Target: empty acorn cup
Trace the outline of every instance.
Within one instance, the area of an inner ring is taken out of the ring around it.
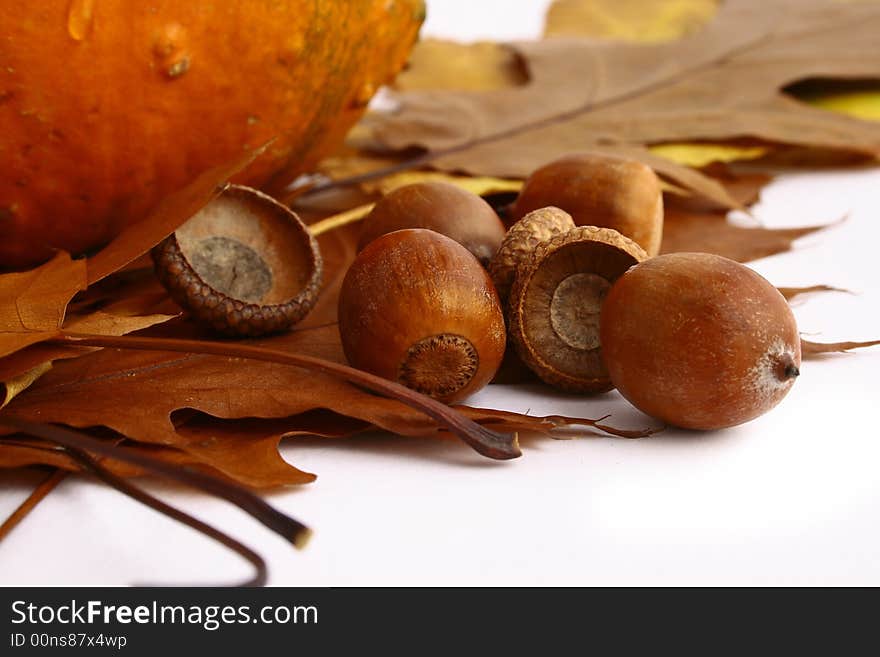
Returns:
[[[306,316],[316,302],[322,278],[322,261],[318,245],[308,228],[292,211],[269,196],[246,186],[230,185],[218,196],[151,251],[157,276],[175,300],[196,319],[224,336],[253,337],[287,330]]]

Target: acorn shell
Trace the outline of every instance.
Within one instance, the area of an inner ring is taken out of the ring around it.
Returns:
[[[801,346],[796,320],[787,301],[771,283],[746,266],[718,255],[703,253],[674,253],[655,257],[630,269],[618,280],[607,297],[601,322],[604,356],[611,378],[621,394],[640,410],[667,423],[684,428],[707,430],[737,425],[757,417],[777,405],[790,390],[800,370]]]
[[[318,245],[305,224],[285,206],[265,194],[246,186],[230,185],[218,196],[151,251],[157,276],[176,302],[198,320],[224,336],[253,337],[286,330],[304,318],[316,302],[322,278],[322,261]]]
[[[538,245],[557,235],[567,232],[575,227],[572,217],[564,211],[555,207],[545,207],[533,211],[527,214],[509,229],[500,247],[489,263],[488,270],[501,300],[505,305],[516,275],[517,268],[530,259]]]
[[[359,251],[380,236],[397,230],[422,228],[432,230],[451,238],[466,248],[485,266],[501,245],[505,235],[504,225],[492,207],[477,194],[452,184],[441,181],[424,181],[403,186],[390,192],[378,201],[367,217],[363,219],[358,246]]]
[[[599,333],[599,320],[602,303],[612,283],[630,267],[647,258],[644,250],[635,243],[612,229],[583,226],[554,237],[539,245],[530,261],[518,269],[509,300],[508,315],[511,340],[520,358],[545,382],[568,391],[597,393],[611,389],[612,385],[601,356]]]
[[[659,252],[662,237],[664,213],[662,190],[660,180],[651,168],[641,162],[597,153],[581,153],[569,155],[549,163],[534,171],[525,182],[514,208],[514,217],[519,218],[537,208],[554,205],[569,213],[578,226],[589,225],[614,229],[636,242],[652,257]]]

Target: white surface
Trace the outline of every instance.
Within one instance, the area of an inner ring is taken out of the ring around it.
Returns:
[[[457,443],[378,436],[339,441],[312,439],[286,443],[283,454],[298,467],[320,474],[317,483],[269,497],[274,504],[310,525],[316,532],[307,550],[298,553],[236,509],[218,501],[153,484],[151,490],[252,545],[268,559],[272,585],[337,585],[880,584],[880,498],[877,373],[880,369],[880,348],[805,363],[795,388],[776,410],[744,426],[707,435],[670,431],[639,441],[593,437],[559,442],[544,438],[526,441],[524,458],[509,463],[488,462]],[[64,482],[0,546],[0,584],[121,584],[146,581],[177,583],[234,581],[249,574],[248,566],[221,547],[100,485],[73,478]],[[768,188],[755,212],[769,227],[824,223],[850,213],[847,223],[801,240],[795,251],[753,263],[753,267],[777,285],[831,284],[859,293],[816,295],[796,305],[801,330],[819,340],[880,338],[880,278],[877,273],[877,250],[880,239],[880,168],[856,171],[787,175]],[[426,32],[479,37],[524,37],[539,32],[542,2],[460,2],[432,1]],[[611,411],[615,423],[638,427],[647,422],[614,392],[594,399],[565,396],[539,387],[488,389],[470,401],[474,404],[534,413],[598,417]],[[35,476],[6,474],[0,488],[0,514],[6,516],[31,489]]]

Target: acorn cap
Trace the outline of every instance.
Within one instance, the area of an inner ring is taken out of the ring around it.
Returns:
[[[599,334],[599,319],[602,302],[613,282],[632,266],[647,258],[645,251],[634,242],[612,229],[583,226],[558,235],[540,244],[530,260],[518,269],[509,300],[509,329],[512,342],[520,358],[545,382],[565,390],[579,392],[603,392],[613,388],[601,357]]]
[[[516,275],[517,268],[531,258],[538,244],[548,240],[553,236],[567,232],[575,227],[574,221],[570,215],[561,209],[551,206],[535,210],[527,214],[509,229],[500,247],[490,262],[487,268],[503,305],[505,305]]]
[[[157,276],[176,302],[186,309],[194,318],[226,336],[253,337],[289,329],[306,315],[316,302],[322,278],[322,261],[317,243],[307,227],[292,211],[267,195],[246,186],[230,185],[218,196],[151,251]]]

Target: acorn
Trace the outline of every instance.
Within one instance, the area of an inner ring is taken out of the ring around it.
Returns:
[[[359,251],[381,235],[398,230],[410,228],[420,228],[432,230],[451,238],[466,248],[485,266],[500,246],[505,235],[505,227],[492,207],[478,195],[452,184],[440,181],[425,181],[399,187],[382,197],[363,221],[358,246]]]
[[[611,379],[622,395],[641,411],[675,426],[693,429],[718,429],[746,422],[774,408],[791,389],[800,369],[801,343],[795,319],[788,302],[771,283],[746,266],[723,257],[704,253],[675,253],[652,258],[632,268],[615,283],[607,297],[600,321],[603,354]]]
[[[543,381],[567,391],[596,393],[611,390],[612,384],[601,356],[599,322],[603,301],[614,281],[632,266],[648,257],[639,245],[612,229],[583,226],[555,236],[538,246],[531,260],[518,269],[508,303],[508,321],[511,340],[519,356]]]
[[[486,271],[468,250],[450,238],[427,229],[406,229],[385,234],[373,241],[355,258],[342,283],[338,309],[339,330],[345,355],[351,365],[407,386],[417,391],[445,402],[459,400],[481,389],[492,379],[502,360],[506,341],[503,315],[497,294]]]
[[[551,162],[534,171],[525,182],[514,206],[513,215],[515,219],[520,219],[533,210],[548,206],[555,206],[569,213],[576,224],[611,228],[636,242],[651,256],[659,253],[663,226],[663,198],[660,180],[651,168],[641,162],[594,153],[570,155]]]
[[[505,305],[516,275],[517,268],[530,259],[538,245],[556,235],[568,232],[575,227],[572,217],[561,209],[554,207],[548,207],[535,210],[527,214],[510,228],[496,253],[491,260],[487,268],[501,300]]]
[[[151,251],[156,273],[174,300],[194,318],[222,335],[233,337],[254,337],[287,330],[304,318],[316,302],[322,279],[322,261],[318,245],[306,225],[289,209],[263,193],[245,186],[229,185],[224,191]]]

